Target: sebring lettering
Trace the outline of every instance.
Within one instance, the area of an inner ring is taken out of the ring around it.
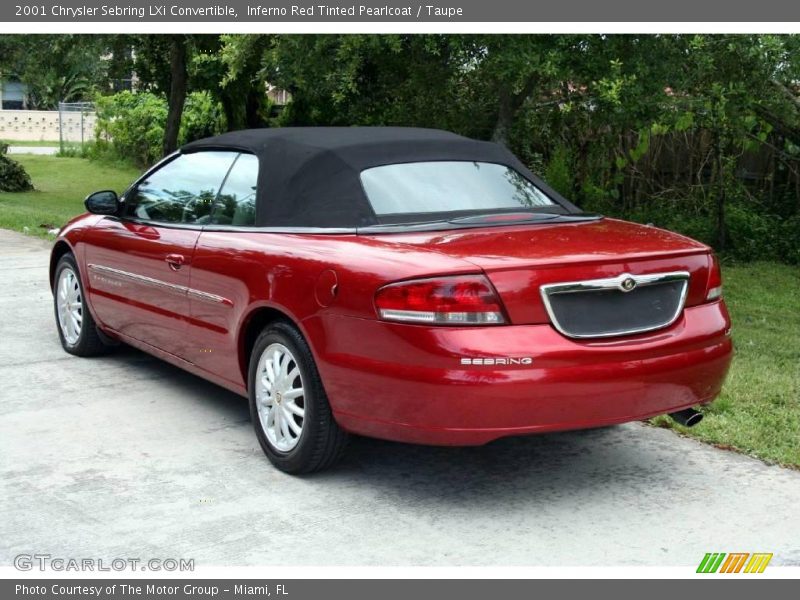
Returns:
[[[493,358],[460,358],[460,365],[485,366],[503,366],[526,365],[531,365],[534,360],[530,357],[520,357],[516,358],[510,357],[497,357]]]

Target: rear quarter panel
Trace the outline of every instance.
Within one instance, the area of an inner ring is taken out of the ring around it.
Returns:
[[[447,273],[480,272],[479,268],[467,262],[422,249],[389,247],[389,242],[350,235],[321,235],[245,232],[209,232],[200,235],[192,263],[191,288],[225,299],[215,304],[191,300],[192,335],[197,337],[196,352],[187,358],[202,368],[239,384],[245,384],[246,357],[241,356],[242,335],[252,315],[261,308],[269,308],[281,312],[298,325],[315,353],[327,344],[317,336],[319,329],[306,327],[310,319],[336,315],[367,319],[375,319],[374,291],[385,283],[406,278]],[[336,293],[326,298],[334,284]]]

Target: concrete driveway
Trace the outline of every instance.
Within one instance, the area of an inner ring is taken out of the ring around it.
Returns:
[[[0,471],[0,565],[8,565],[19,552],[81,557],[195,558],[197,565],[332,564],[414,565],[696,565],[707,551],[775,552],[774,564],[800,564],[800,474],[681,438],[671,432],[634,424],[609,429],[505,440],[481,448],[453,449],[420,447],[363,439],[354,441],[344,462],[334,471],[297,479],[274,470],[262,455],[250,426],[246,400],[129,348],[100,359],[76,359],[61,351],[54,326],[47,276],[49,243],[0,230]]]

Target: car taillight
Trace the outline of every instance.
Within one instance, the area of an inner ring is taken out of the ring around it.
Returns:
[[[385,320],[424,324],[447,325],[492,325],[505,323],[501,303],[489,281],[483,275],[469,275],[465,276],[451,276],[405,281],[387,285],[379,289],[376,294],[375,301],[379,316]]]
[[[715,255],[711,255],[711,264],[706,291],[706,301],[711,301],[716,300],[722,297],[722,283],[721,272],[719,262]]]

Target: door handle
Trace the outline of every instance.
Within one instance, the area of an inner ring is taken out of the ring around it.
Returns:
[[[182,267],[185,262],[185,256],[178,254],[168,254],[165,259],[171,269],[177,271]]]

